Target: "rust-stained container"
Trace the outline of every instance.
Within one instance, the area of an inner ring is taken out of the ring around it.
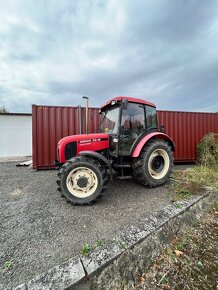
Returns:
[[[159,125],[164,124],[165,128],[165,133],[169,135],[172,138],[176,145],[176,149],[174,155],[175,161],[180,162],[191,162],[196,161],[197,157],[196,153],[196,149],[197,145],[204,135],[211,132],[218,133],[218,113],[210,113],[188,112],[164,111],[158,111],[158,121]]]
[[[85,133],[85,108],[77,107],[58,107],[42,106],[32,105],[32,124],[33,168],[38,169],[47,169],[54,168],[53,161],[57,158],[56,153],[57,144],[60,139],[66,136],[76,134]],[[176,150],[174,155],[175,161],[184,162],[191,162],[196,160],[196,146],[202,137],[206,134],[210,132],[218,133],[218,113],[199,113],[185,112],[163,111],[158,111],[158,121],[159,125],[164,124],[166,133],[173,139],[176,144]],[[94,133],[98,132],[99,126],[99,116],[97,108],[89,108],[89,116],[88,121],[89,129],[89,133]],[[82,122],[80,124],[80,109],[81,111],[81,118]]]

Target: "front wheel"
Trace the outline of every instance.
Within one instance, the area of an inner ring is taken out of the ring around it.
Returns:
[[[81,156],[73,158],[63,165],[59,173],[60,182],[59,180],[60,189],[62,196],[66,198],[67,201],[75,205],[91,204],[99,198],[101,194],[105,191],[108,179],[107,172],[99,162],[90,158]]]
[[[164,184],[169,178],[172,171],[173,161],[173,154],[171,149],[167,142],[160,140],[153,140],[148,142],[141,152],[140,156],[133,161],[133,173],[137,181],[144,185],[151,187],[155,187]]]

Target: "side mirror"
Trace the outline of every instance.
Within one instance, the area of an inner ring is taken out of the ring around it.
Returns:
[[[160,132],[163,133],[165,132],[165,127],[162,123],[160,126]]]

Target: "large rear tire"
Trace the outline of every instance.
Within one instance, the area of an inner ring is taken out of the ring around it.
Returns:
[[[147,143],[143,149],[139,157],[134,159],[133,164],[133,174],[136,180],[140,183],[147,186],[151,187],[155,187],[161,185],[165,183],[169,180],[173,165],[173,154],[171,148],[168,143],[162,140],[156,139],[158,140],[152,140]]]
[[[107,188],[108,179],[108,175],[106,170],[96,159],[88,158],[83,156],[79,156],[73,158],[63,165],[59,171],[58,175],[60,179],[56,182],[59,186],[58,190],[61,192],[61,196],[65,197],[66,201],[71,203],[74,205],[90,205],[94,203],[102,194]]]

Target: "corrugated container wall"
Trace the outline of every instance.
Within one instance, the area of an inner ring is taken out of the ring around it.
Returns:
[[[66,136],[76,134],[85,133],[85,108],[77,107],[64,107],[42,106],[32,105],[32,136],[33,168],[38,169],[48,169],[54,167],[54,160],[57,158],[56,153],[57,144],[60,139]],[[99,128],[99,114],[97,108],[89,108],[89,114],[88,118],[89,122],[89,133],[93,133],[98,132]],[[80,125],[79,119],[80,109],[81,111],[81,119],[82,121]]]
[[[82,125],[79,121],[80,107],[58,107],[40,106],[32,105],[32,130],[33,138],[32,142],[33,146],[33,168],[38,169],[46,169],[54,167],[53,162],[56,158],[56,149],[58,141],[65,136],[76,134],[85,133],[85,108],[81,108],[81,115]],[[175,161],[184,162],[196,160],[196,146],[199,141],[206,133],[213,132],[218,133],[218,113],[200,113],[184,112],[162,111],[158,111],[158,122],[165,125],[165,132],[173,139],[176,144],[176,150],[174,155]],[[89,133],[94,133],[98,132],[99,126],[99,116],[97,108],[89,108]]]
[[[163,111],[158,111],[158,121],[159,125],[164,123],[165,129],[165,133],[169,135],[172,138],[176,145],[176,149],[174,155],[175,161],[184,162],[189,162],[196,161],[197,157],[196,150],[197,145],[204,135],[211,132],[218,133],[218,113],[209,113],[187,112]]]

